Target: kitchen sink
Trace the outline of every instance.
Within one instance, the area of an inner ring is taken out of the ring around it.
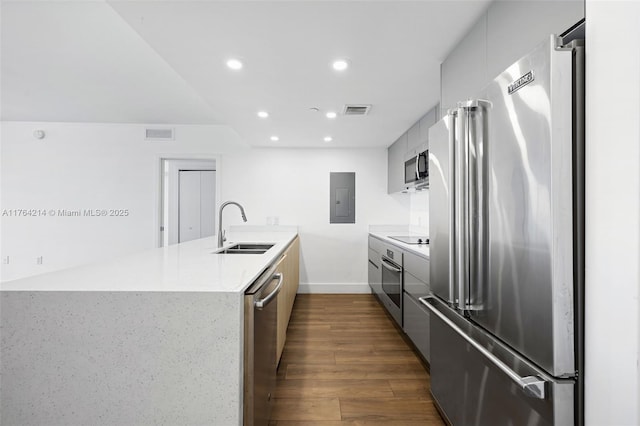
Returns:
[[[272,247],[274,246],[274,244],[264,243],[238,243],[227,248],[223,250],[216,252],[216,254],[263,254]]]

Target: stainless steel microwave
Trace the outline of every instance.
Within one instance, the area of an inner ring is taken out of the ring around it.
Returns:
[[[405,169],[404,173],[405,185],[410,186],[422,186],[428,184],[428,150],[426,150],[413,157],[405,162]]]

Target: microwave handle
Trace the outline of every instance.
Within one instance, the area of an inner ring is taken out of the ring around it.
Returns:
[[[415,164],[415,177],[416,181],[419,181],[420,179],[419,166],[420,159],[420,155],[419,153],[416,157]]]

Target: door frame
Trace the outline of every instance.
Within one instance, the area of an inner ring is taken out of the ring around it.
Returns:
[[[168,246],[170,241],[169,234],[171,231],[171,225],[167,220],[172,217],[177,218],[177,211],[174,211],[173,215],[169,213],[169,197],[176,197],[178,193],[177,179],[168,184],[169,173],[174,172],[177,176],[178,170],[213,170],[216,172],[215,195],[215,210],[218,210],[220,202],[220,156],[209,154],[180,154],[169,153],[165,154],[158,154],[155,159],[156,201],[156,207],[154,215],[155,243],[156,247],[161,247]],[[173,227],[177,236],[177,220]],[[165,164],[173,170],[165,171]],[[177,209],[177,201],[174,206]],[[215,235],[219,231],[215,229]]]

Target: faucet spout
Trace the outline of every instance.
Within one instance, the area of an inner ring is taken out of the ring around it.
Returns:
[[[232,204],[237,206],[240,210],[243,221],[247,222],[246,214],[243,207],[239,203],[232,201],[226,201],[220,206],[219,211],[219,215],[218,238],[218,248],[222,247],[226,239],[222,224],[222,216],[223,210],[227,205]]]

